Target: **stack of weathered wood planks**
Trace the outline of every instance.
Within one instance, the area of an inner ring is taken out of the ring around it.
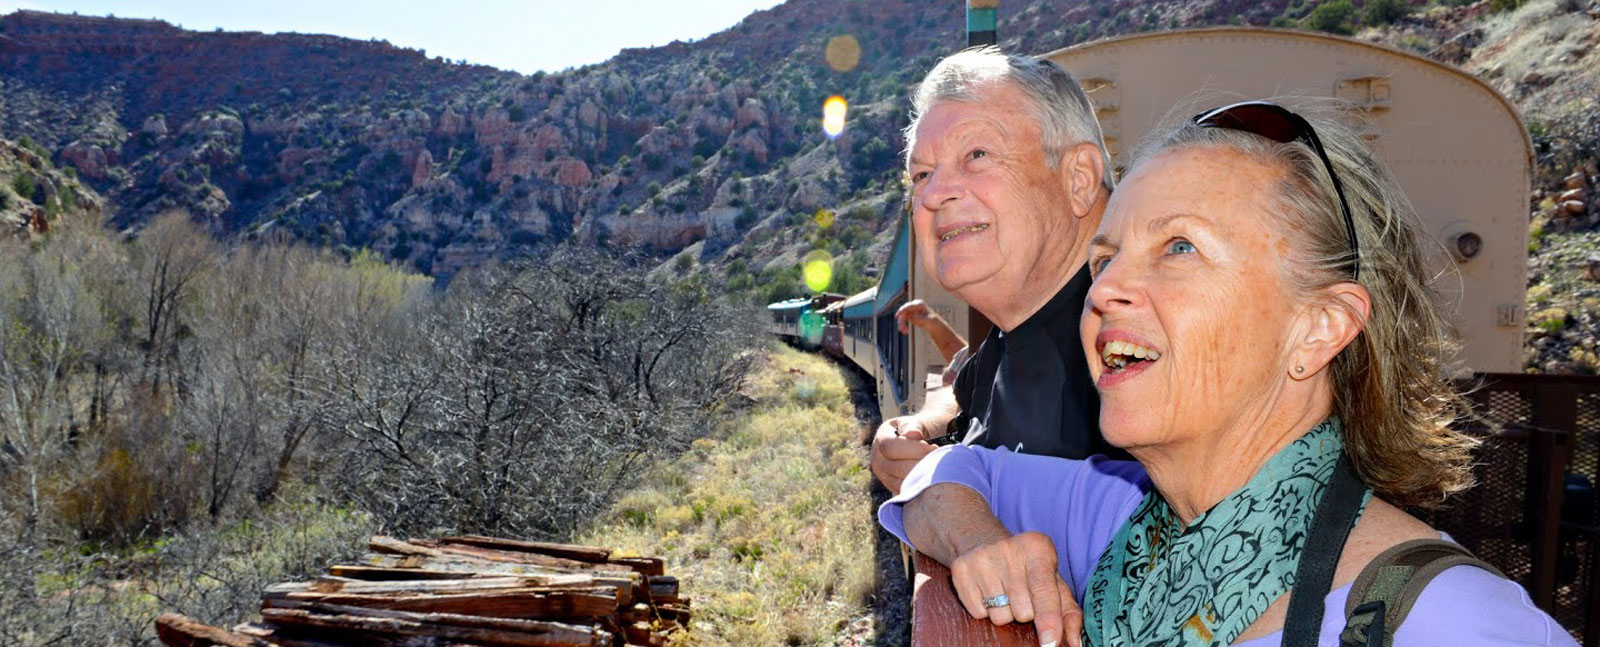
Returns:
[[[164,614],[155,621],[161,642],[171,647],[329,647],[347,645],[394,647],[417,645],[583,647],[661,646],[671,634],[689,626],[689,600],[679,596],[677,578],[665,574],[662,559],[643,557],[616,557],[610,549],[476,536],[458,536],[432,540],[374,537],[361,565],[337,565],[313,581],[276,584],[263,591],[261,622],[241,624],[229,630],[207,626],[179,614]]]

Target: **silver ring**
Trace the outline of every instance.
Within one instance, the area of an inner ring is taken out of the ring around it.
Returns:
[[[1007,595],[1002,594],[992,597],[986,598],[981,602],[985,608],[995,608],[1004,607],[1009,605],[1009,599]]]

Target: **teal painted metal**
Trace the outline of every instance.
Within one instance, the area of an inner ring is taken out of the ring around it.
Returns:
[[[997,10],[993,7],[983,9],[969,9],[967,16],[967,32],[993,32],[997,30]]]
[[[881,313],[890,306],[899,307],[895,302],[896,297],[909,292],[908,286],[911,257],[910,250],[911,233],[909,217],[902,216],[893,245],[891,253],[886,263],[882,279],[879,285],[875,301],[876,305],[875,310]]]

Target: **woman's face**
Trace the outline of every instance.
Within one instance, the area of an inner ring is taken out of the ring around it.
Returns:
[[[1138,166],[1114,191],[1090,251],[1089,262],[1094,278],[1081,322],[1082,343],[1101,398],[1100,429],[1112,444],[1129,449],[1181,444],[1216,437],[1216,431],[1254,424],[1264,417],[1287,376],[1291,334],[1298,306],[1281,269],[1290,247],[1268,197],[1281,171],[1238,152],[1220,148],[1187,148],[1165,152]]]

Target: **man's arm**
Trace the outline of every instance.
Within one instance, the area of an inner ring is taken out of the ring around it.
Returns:
[[[922,410],[916,414],[890,419],[882,424],[873,438],[870,466],[875,477],[893,493],[898,493],[903,479],[920,460],[936,448],[925,440],[946,434],[949,424],[960,411],[952,388],[942,388],[927,392]]]
[[[960,406],[955,396],[954,388],[940,388],[926,391],[923,407],[914,417],[918,418],[923,432],[926,438],[933,438],[945,435],[948,431],[949,424],[960,412]]]
[[[944,318],[927,306],[921,299],[908,302],[900,307],[895,314],[901,333],[909,332],[908,325],[914,325],[929,335],[947,363],[951,361],[955,354],[967,345],[967,341],[958,334]]]
[[[930,311],[928,317],[918,326],[931,337],[931,339],[939,349],[946,362],[950,361],[958,351],[967,346],[967,342],[950,326],[948,322],[936,313]]]

